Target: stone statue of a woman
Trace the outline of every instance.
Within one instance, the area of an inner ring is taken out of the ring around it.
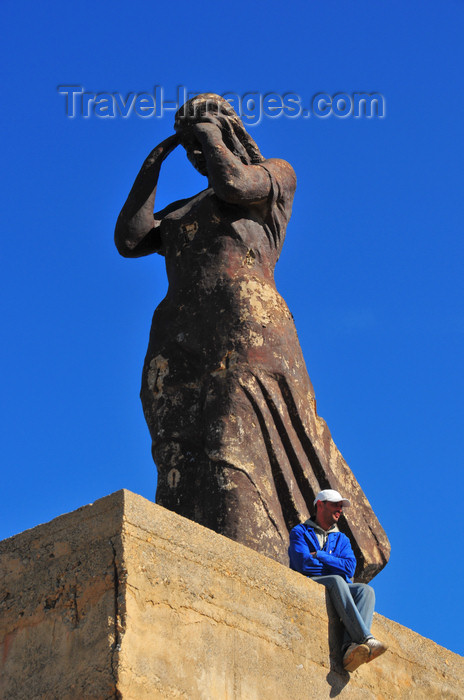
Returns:
[[[176,113],[174,133],[151,152],[144,163],[118,219],[114,236],[119,253],[130,258],[156,253],[165,256],[169,287],[166,297],[155,310],[142,377],[141,399],[152,440],[152,453],[159,472],[156,500],[159,504],[286,564],[289,529],[309,516],[315,494],[329,487],[349,493],[356,506],[356,521],[344,522],[344,530],[351,536],[363,580],[368,580],[387,562],[389,543],[354,477],[335,446],[324,421],[317,416],[314,395],[290,311],[276,289],[273,274],[283,243],[296,185],[295,173],[289,163],[279,159],[265,159],[230,105],[217,95],[205,94],[191,99]],[[192,165],[209,180],[205,190],[153,214],[157,184],[162,162],[179,143],[183,146]]]

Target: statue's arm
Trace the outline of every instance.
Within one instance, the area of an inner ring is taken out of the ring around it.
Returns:
[[[175,134],[163,141],[151,152],[144,162],[118,218],[115,229],[115,243],[119,253],[125,257],[139,257],[158,251],[161,245],[159,226],[165,212],[165,209],[154,216],[154,206],[159,175],[162,163],[165,159],[179,143],[179,137]]]
[[[271,185],[269,175],[265,168],[258,165],[246,165],[228,149],[223,140],[220,128],[211,122],[196,123],[192,128],[196,137],[200,141],[205,159],[208,172],[209,183],[218,197],[224,201],[237,204],[258,204],[267,200]],[[285,187],[292,197],[296,186],[296,178],[293,170],[289,164],[276,159],[265,161],[279,172],[281,185]]]

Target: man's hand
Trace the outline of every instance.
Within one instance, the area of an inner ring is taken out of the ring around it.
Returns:
[[[310,552],[310,554],[312,557],[316,557],[317,553],[314,551],[315,552]]]

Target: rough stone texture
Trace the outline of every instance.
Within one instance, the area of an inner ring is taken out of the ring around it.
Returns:
[[[357,580],[368,581],[387,563],[390,549],[388,539],[353,474],[336,447],[325,422],[317,415],[315,398],[291,313],[275,286],[274,269],[280,255],[292,209],[296,180],[292,165],[278,158],[264,158],[230,105],[216,94],[193,97],[176,115],[175,132],[149,153],[117,221],[115,239],[120,254],[130,257],[159,253],[165,257],[169,287],[165,298],[155,311],[142,376],[141,400],[152,439],[152,453],[158,469],[156,502],[163,506],[286,564],[289,529],[309,518],[317,492],[333,487],[351,500],[355,507],[340,526],[350,538],[358,561]],[[207,188],[154,214],[156,188],[162,162],[179,143],[184,147],[190,160],[208,179]]]
[[[0,543],[0,699],[5,700],[76,700],[182,698],[190,700],[293,700],[297,698],[323,699],[331,697],[385,700],[403,698],[463,698],[464,659],[388,619],[375,615],[373,631],[391,646],[384,656],[349,675],[341,670],[338,652],[339,630],[322,587],[278,563],[129,492],[120,492]]]

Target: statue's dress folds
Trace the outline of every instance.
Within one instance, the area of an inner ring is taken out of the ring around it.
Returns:
[[[275,286],[273,271],[281,251],[290,214],[294,188],[285,185],[295,175],[286,161],[270,160],[260,165],[268,172],[272,186],[266,206],[229,204],[221,200],[211,188],[175,204],[161,223],[161,254],[165,255],[169,284],[168,294],[155,311],[143,373],[141,396],[153,443],[153,455],[158,468],[157,503],[287,564],[288,530],[308,517],[314,496],[321,488],[338,488],[360,498],[378,525],[360,488],[331,439],[325,423],[316,415],[313,389],[305,365],[291,313]]]

